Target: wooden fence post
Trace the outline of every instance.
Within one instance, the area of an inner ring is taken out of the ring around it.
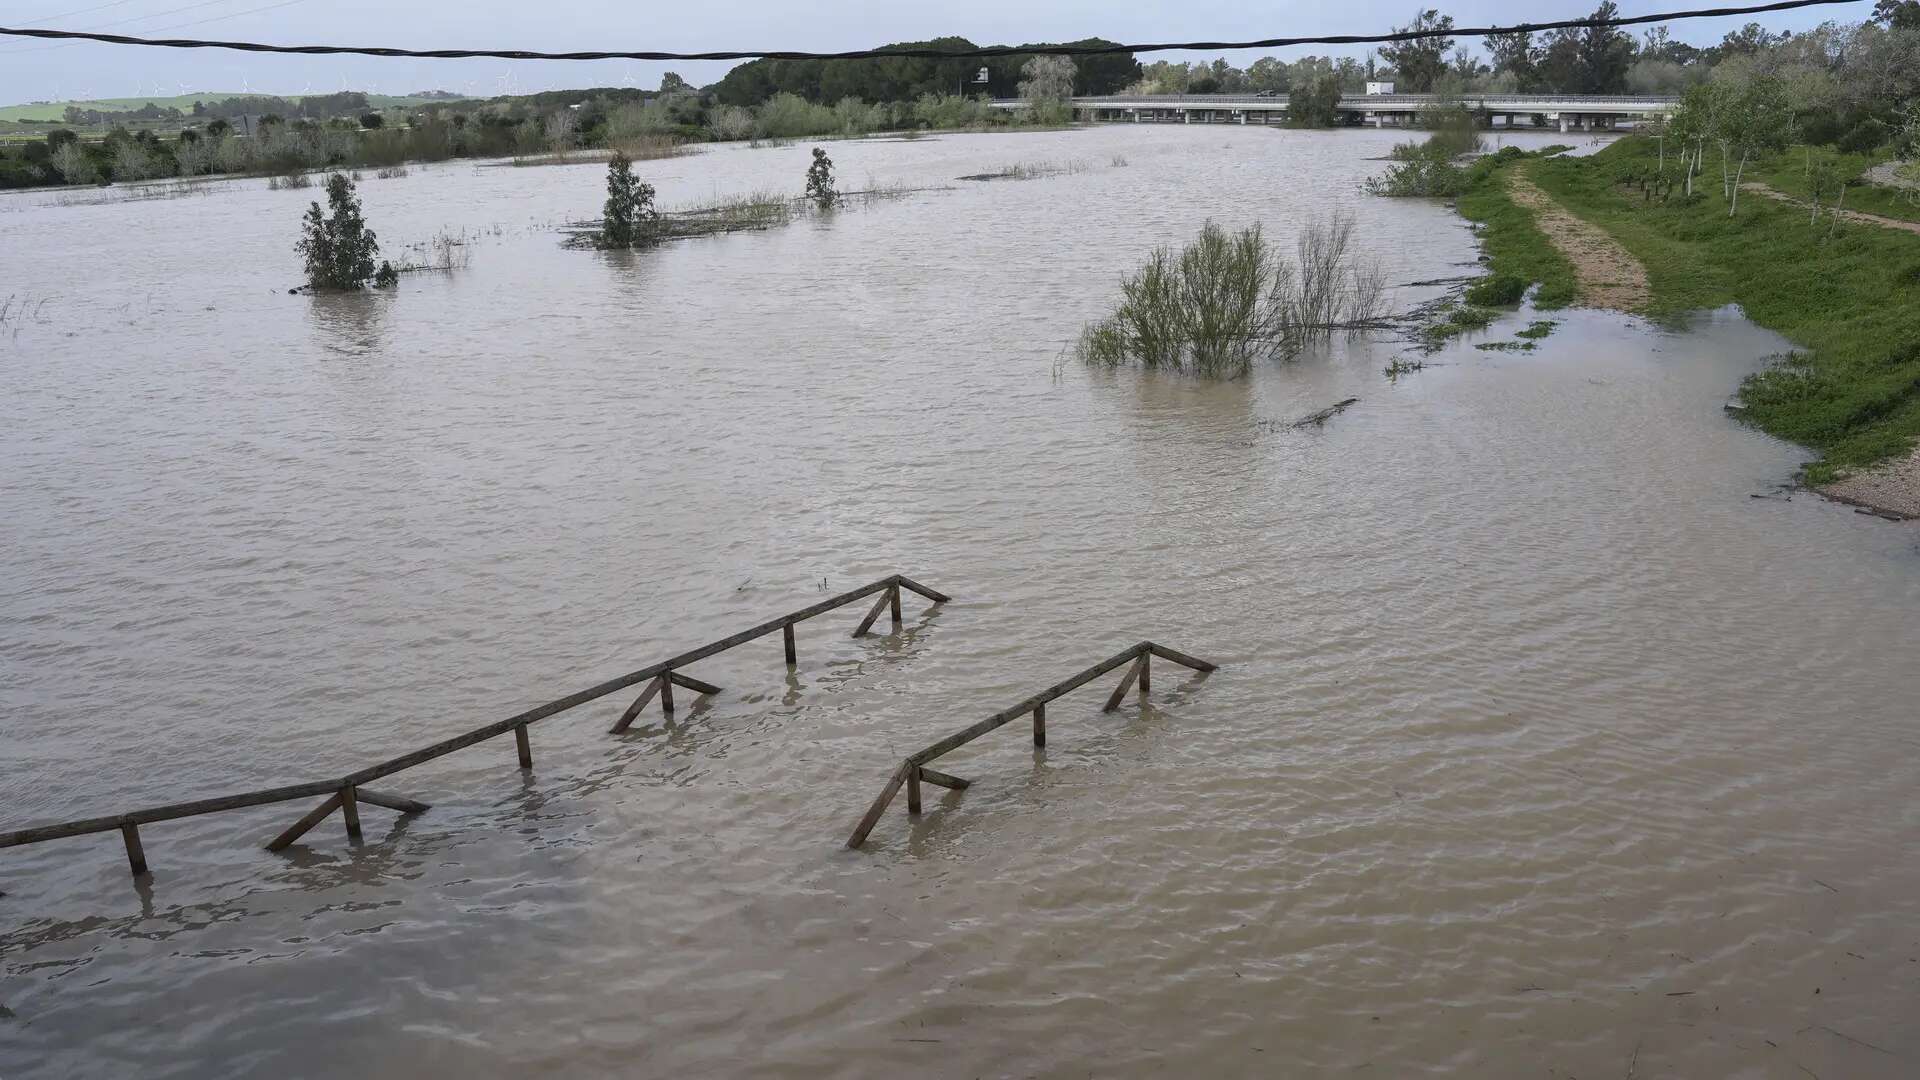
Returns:
[[[1145,661],[1144,652],[1136,659],[1119,685],[1103,706],[1102,712],[1111,712],[1119,707],[1135,683],[1140,679]]]
[[[858,824],[847,844],[849,848],[859,848],[876,825],[905,779],[907,770],[913,767],[909,764],[903,764],[891,776],[881,792]]]
[[[871,609],[863,618],[852,635],[855,638],[864,637],[888,605],[891,590],[883,590]]]
[[[336,809],[342,805],[342,797],[339,792],[335,792],[267,844],[267,850],[277,852],[292,844]]]
[[[908,795],[908,814],[913,815],[919,815],[922,811],[921,788],[921,776],[919,767],[915,766],[909,768],[907,783]]]
[[[656,676],[642,693],[623,714],[610,731],[610,733],[619,734],[626,731],[640,712],[653,697],[659,693],[665,682],[665,676]]]
[[[354,785],[344,785],[340,792],[341,807],[347,835],[350,839],[359,839],[362,834]]]
[[[1045,748],[1047,739],[1046,728],[1046,707],[1044,703],[1035,706],[1033,712],[1033,743],[1038,748]]]
[[[121,830],[132,875],[139,876],[147,873],[148,869],[137,825],[130,822],[122,824]]]
[[[514,728],[520,769],[530,770],[532,766],[532,761],[528,730],[526,725],[521,725]]]
[[[797,666],[797,653],[794,626],[790,623],[783,628],[783,638],[786,663],[789,667]]]
[[[891,622],[897,632],[903,625],[901,594],[899,584],[894,584],[888,591],[890,603],[890,610]]]

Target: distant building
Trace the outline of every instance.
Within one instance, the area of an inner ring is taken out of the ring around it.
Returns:
[[[1365,84],[1365,94],[1369,96],[1382,95],[1391,95],[1395,93],[1395,83],[1388,81],[1370,81]]]

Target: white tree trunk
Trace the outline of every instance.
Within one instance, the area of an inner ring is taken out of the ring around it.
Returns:
[[[1732,218],[1737,207],[1737,199],[1741,175],[1743,174],[1745,161],[1747,160],[1747,153],[1744,149],[1742,156],[1739,162],[1739,166],[1733,176],[1728,217]]]

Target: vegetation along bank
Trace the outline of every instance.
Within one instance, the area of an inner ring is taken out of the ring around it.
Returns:
[[[1920,235],[1836,214],[1837,189],[1817,208],[1811,200],[1792,202],[1740,193],[1733,183],[1738,157],[1694,148],[1693,195],[1685,194],[1686,170],[1670,139],[1635,135],[1587,158],[1505,155],[1488,158],[1458,206],[1481,225],[1492,272],[1539,284],[1542,306],[1570,303],[1579,292],[1576,268],[1542,229],[1540,214],[1515,195],[1533,185],[1566,213],[1603,231],[1643,265],[1650,291],[1644,311],[1656,319],[1735,303],[1754,321],[1787,337],[1796,348],[1740,386],[1737,405],[1743,417],[1764,431],[1815,449],[1821,456],[1804,469],[1807,483],[1827,486],[1885,461],[1883,494],[1850,486],[1839,493],[1906,514],[1920,513],[1911,496],[1914,439],[1920,435]],[[1767,155],[1759,172],[1790,169],[1797,147]]]

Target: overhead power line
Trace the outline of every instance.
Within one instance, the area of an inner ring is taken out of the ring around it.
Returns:
[[[412,49],[388,47],[316,45],[279,45],[253,42],[189,39],[157,39],[79,31],[0,27],[1,35],[178,49],[221,49],[247,52],[314,55],[343,54],[431,59],[491,58],[495,59],[581,61],[617,59],[655,61],[740,60],[846,60],[897,57],[936,59],[973,59],[1020,55],[1092,56],[1171,51],[1219,51],[1278,48],[1305,45],[1382,44],[1435,38],[1480,37],[1513,32],[1533,32],[1571,28],[1612,27],[1753,14],[1866,1],[1862,0],[1781,0],[1769,4],[1689,10],[1611,19],[1576,19],[1498,27],[1398,31],[1384,34],[1287,37],[1248,41],[1203,41],[1100,45],[993,46],[966,48],[905,47],[832,52],[751,49],[698,52],[648,51],[585,51],[556,53],[509,49]]]

